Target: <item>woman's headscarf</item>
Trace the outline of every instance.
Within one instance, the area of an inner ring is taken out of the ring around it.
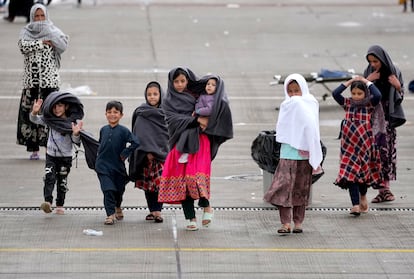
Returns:
[[[310,152],[309,153],[309,163],[315,170],[319,166],[323,158],[320,140],[319,125],[319,105],[317,100],[310,93],[306,81],[302,75],[298,74],[291,74],[285,79],[284,86],[285,100],[281,103],[279,113],[278,120],[276,126],[276,141],[282,143],[288,144],[296,149]],[[287,90],[289,83],[295,80],[301,88],[302,96],[294,96],[290,97]]]
[[[401,86],[401,92],[397,92],[395,87],[391,86],[388,93],[389,109],[388,111],[384,111],[385,114],[389,115],[390,127],[397,127],[403,125],[406,121],[403,109],[401,105],[403,98],[404,91],[403,90],[403,84],[404,84],[401,72],[394,64],[388,54],[380,45],[374,45],[368,48],[366,58],[368,62],[368,56],[372,55],[379,59],[382,65],[381,68],[386,68],[381,70],[381,73],[386,72],[388,75],[393,74],[399,79]],[[369,63],[368,65],[364,72],[364,77],[366,77],[370,74],[376,71]],[[388,80],[388,76],[382,78]],[[382,93],[386,96],[388,95],[385,95],[383,91]]]
[[[52,42],[53,46],[56,51],[56,61],[59,68],[60,64],[61,54],[66,50],[68,43],[68,36],[63,33],[59,28],[54,25],[52,21],[49,20],[48,12],[45,6],[41,4],[36,4],[31,7],[30,13],[30,22],[22,30],[20,34],[20,40],[49,40]],[[37,9],[42,9],[45,15],[45,20],[41,21],[34,21],[35,13]]]

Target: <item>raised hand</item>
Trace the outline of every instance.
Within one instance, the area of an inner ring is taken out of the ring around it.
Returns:
[[[33,104],[32,110],[32,114],[35,115],[37,115],[39,112],[43,103],[43,100],[41,99],[36,99]]]

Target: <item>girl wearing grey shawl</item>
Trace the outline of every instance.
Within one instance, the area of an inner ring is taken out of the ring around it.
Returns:
[[[390,190],[390,180],[396,180],[396,127],[403,125],[406,121],[401,103],[404,95],[403,80],[401,72],[393,63],[389,55],[381,46],[373,45],[368,50],[366,57],[369,64],[364,72],[364,77],[373,82],[380,91],[382,96],[381,103],[384,114],[383,118],[376,117],[373,121],[373,128],[385,130],[385,143],[377,142],[377,144],[380,148],[382,173],[384,177],[385,188],[380,190],[378,194],[371,202],[378,203],[392,201],[396,199]]]
[[[68,42],[68,36],[66,35],[50,21],[46,7],[40,4],[36,4],[32,6],[30,13],[30,23],[25,26],[20,33],[18,44],[20,50],[24,57],[23,88],[20,104],[17,131],[17,143],[26,146],[28,152],[33,152],[30,158],[36,160],[39,158],[38,154],[39,146],[46,146],[47,138],[47,128],[31,123],[29,119],[30,110],[35,100],[40,99],[44,100],[51,92],[58,91],[60,80],[59,72],[61,55],[66,49]]]
[[[153,221],[157,223],[163,222],[163,218],[161,217],[162,203],[158,202],[158,195],[160,180],[163,168],[164,162],[168,152],[168,132],[165,120],[165,115],[163,111],[160,107],[162,102],[163,92],[160,83],[153,81],[147,84],[144,94],[146,102],[136,108],[132,116],[132,131],[136,137],[140,139],[140,145],[129,158],[129,175],[131,180],[135,183],[135,187],[144,190],[148,208],[150,213],[146,217],[146,221]]]
[[[182,203],[185,218],[189,221],[186,230],[198,230],[194,206],[194,200],[199,200],[198,205],[204,208],[202,220],[203,226],[208,226],[211,222],[213,215],[209,201],[210,195],[210,184],[211,162],[216,156],[219,146],[227,140],[233,137],[232,119],[224,84],[220,77],[216,77],[217,83],[215,98],[212,114],[208,117],[201,117],[193,116],[194,109],[197,99],[204,90],[206,83],[212,76],[208,76],[198,79],[192,71],[186,68],[175,68],[170,71],[168,78],[168,84],[167,95],[163,103],[162,107],[165,112],[168,126],[170,151],[166,159],[160,185],[159,202]],[[190,153],[186,163],[178,163],[178,159],[183,152]]]

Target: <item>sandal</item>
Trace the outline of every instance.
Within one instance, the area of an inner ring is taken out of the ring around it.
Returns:
[[[104,223],[106,225],[114,225],[115,221],[115,216],[114,216],[115,214],[112,215],[108,216],[107,216]]]
[[[203,212],[202,221],[202,223],[203,227],[207,227],[211,224],[213,216],[213,212]]]
[[[34,153],[30,155],[29,159],[32,160],[39,160],[40,158],[38,154],[39,153]]]
[[[160,216],[155,216],[154,218],[154,222],[157,223],[163,223],[163,218]]]
[[[378,195],[371,200],[371,203],[380,203],[384,201],[384,197],[382,193],[378,193]]]
[[[303,229],[299,227],[295,227],[292,231],[292,233],[303,233]]]
[[[55,213],[55,214],[62,215],[64,215],[65,211],[63,207],[59,206],[57,208],[56,206]]]
[[[188,225],[186,226],[186,230],[189,231],[196,231],[198,230],[197,223],[194,221],[189,221]]]
[[[116,209],[115,218],[118,220],[122,220],[124,217],[123,212],[121,208],[116,208],[115,211]]]
[[[289,234],[291,231],[290,227],[282,226],[281,228],[276,231],[280,234]]]
[[[373,198],[371,202],[374,203],[379,203],[391,201],[394,201],[395,199],[394,195],[388,190],[385,190],[385,191],[381,193],[381,192],[374,198]]]
[[[386,189],[383,193],[384,201],[387,202],[394,201],[395,199],[395,198],[391,191],[387,190]]]
[[[354,205],[350,212],[350,214],[356,216],[360,216],[361,212],[360,211],[360,207],[359,205],[355,205],[355,207]]]
[[[156,217],[152,214],[148,214],[145,219],[145,220],[149,221],[153,221],[155,218]]]

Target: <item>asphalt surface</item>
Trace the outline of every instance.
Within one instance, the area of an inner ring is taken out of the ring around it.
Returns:
[[[325,174],[313,187],[312,204],[305,215],[304,234],[278,235],[279,219],[277,210],[262,200],[264,188],[268,186],[269,176],[263,174],[251,157],[250,151],[251,143],[260,131],[273,129],[277,118],[277,108],[283,98],[282,85],[270,86],[273,75],[281,74],[318,72],[322,69],[363,71],[366,65],[365,52],[371,44],[383,45],[402,71],[406,85],[414,78],[413,28],[414,13],[404,13],[395,1],[262,0],[254,1],[178,1],[88,0],[78,7],[75,0],[55,0],[49,8],[50,19],[70,36],[70,45],[62,57],[62,89],[69,89],[79,95],[85,107],[84,128],[97,136],[100,127],[106,124],[104,110],[106,102],[114,98],[123,102],[126,111],[121,123],[129,127],[134,108],[142,103],[145,85],[152,80],[158,80],[165,88],[169,69],[178,66],[187,66],[199,75],[215,73],[223,78],[230,99],[233,116],[235,138],[222,145],[212,167],[212,204],[215,210],[213,224],[196,232],[186,232],[184,216],[180,207],[165,205],[162,225],[144,221],[147,211],[143,193],[128,183],[124,203],[125,219],[112,226],[103,226],[105,214],[98,180],[94,172],[88,168],[81,152],[70,173],[65,215],[45,214],[39,210],[42,199],[44,153],[39,161],[30,161],[24,147],[16,144],[17,111],[21,89],[22,57],[17,47],[18,33],[25,23],[25,18],[16,18],[14,23],[0,22],[0,114],[1,120],[0,155],[0,278],[299,278],[414,278],[414,173],[413,115],[414,95],[407,91],[404,103],[407,123],[398,129],[398,180],[391,185],[396,201],[370,205],[370,211],[356,219],[349,214],[350,202],[348,194],[332,184],[338,170],[339,142],[336,138],[344,111],[328,97],[324,102],[322,96],[330,92],[320,84],[310,83],[311,92],[320,100],[321,138],[329,150],[324,164]],[[85,228],[103,231],[103,236],[88,236],[82,233]],[[328,88],[334,89],[340,83],[327,83]],[[376,195],[375,191],[368,190],[369,200]],[[196,214],[201,219],[201,210]]]

